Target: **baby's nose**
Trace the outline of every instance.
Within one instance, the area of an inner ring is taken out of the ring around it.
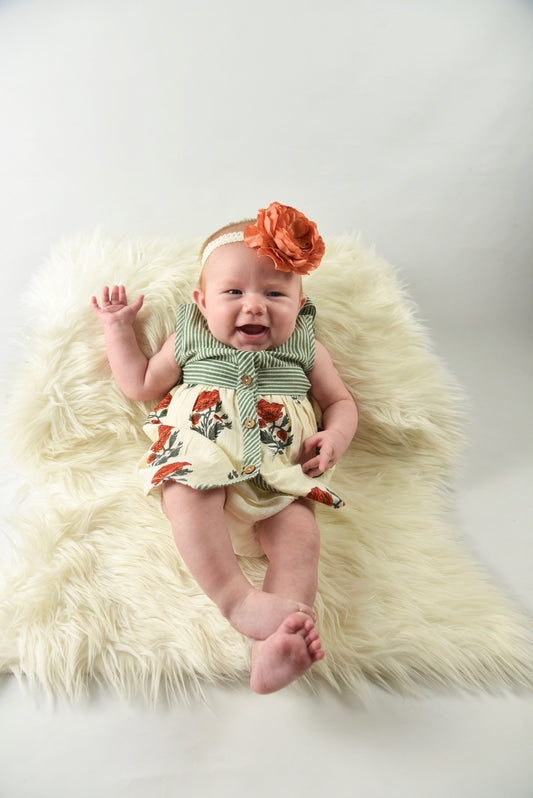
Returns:
[[[265,312],[265,304],[262,296],[257,294],[247,294],[244,301],[243,306],[243,311],[246,313],[250,313],[256,315],[261,314]]]

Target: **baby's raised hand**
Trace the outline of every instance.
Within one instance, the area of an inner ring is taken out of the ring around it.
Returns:
[[[113,324],[126,325],[132,325],[137,315],[143,304],[144,298],[141,294],[133,303],[128,304],[126,292],[124,286],[114,286],[111,292],[107,286],[103,290],[101,307],[94,295],[91,299],[91,303],[94,310],[99,319],[105,326]]]

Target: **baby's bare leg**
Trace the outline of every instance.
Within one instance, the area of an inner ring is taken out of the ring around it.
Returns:
[[[282,595],[255,590],[242,572],[232,546],[224,514],[225,488],[217,488],[200,491],[175,482],[165,482],[163,490],[163,508],[170,522],[177,547],[187,567],[201,588],[214,602],[221,612],[238,631],[256,640],[264,639],[273,633],[287,616],[299,610],[311,614],[310,608],[302,601],[291,599],[290,595]]]
[[[270,561],[262,590],[281,596],[291,595],[312,606],[317,590],[320,537],[312,509],[305,500],[297,500],[283,511],[258,525],[258,535],[262,546]],[[284,687],[302,675],[316,662],[324,657],[318,634],[314,627],[314,621],[300,614],[289,616],[268,639],[254,642],[252,649],[252,661],[251,686],[257,693],[271,693]]]
[[[318,566],[320,550],[320,534],[311,504],[303,498],[293,502],[279,513],[260,522],[257,526],[257,532],[260,543],[269,561],[268,567],[263,586],[263,590],[282,596],[292,596],[312,607],[316,596],[318,577]]]

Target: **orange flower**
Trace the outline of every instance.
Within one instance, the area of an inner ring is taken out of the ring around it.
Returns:
[[[258,414],[263,421],[268,422],[274,422],[278,420],[282,417],[284,409],[284,405],[277,403],[270,403],[263,399],[259,400],[257,408]]]
[[[159,485],[165,478],[182,470],[186,466],[192,465],[187,462],[179,462],[177,463],[169,463],[165,465],[158,470],[154,476],[151,481],[154,486]]]
[[[159,436],[157,441],[151,446],[151,453],[146,461],[150,464],[156,459],[156,453],[160,452],[169,438],[173,430],[173,427],[165,425],[161,425],[159,431]]]
[[[332,495],[328,492],[321,489],[317,487],[313,487],[306,497],[320,503],[330,506],[333,504],[333,499]]]
[[[287,439],[287,431],[283,429],[279,429],[276,434],[279,439],[284,443]]]
[[[202,391],[198,396],[193,407],[193,411],[203,411],[209,408],[218,404],[220,397],[218,390],[213,390],[209,391]]]
[[[159,452],[164,446],[173,431],[173,427],[165,425],[161,425],[159,430],[159,434],[158,441],[153,444],[150,450],[154,452]]]
[[[172,397],[171,393],[168,393],[161,401],[152,411],[151,415],[156,416],[151,421],[152,424],[159,424],[161,419],[157,418],[158,414],[167,409],[170,404]]]
[[[171,393],[167,393],[160,403],[155,407],[153,412],[155,412],[159,411],[168,407],[172,399],[172,395]]]
[[[249,247],[257,249],[260,256],[269,256],[274,262],[275,268],[282,271],[290,271],[302,275],[307,274],[318,267],[325,252],[325,245],[318,232],[316,224],[292,207],[273,202],[268,208],[259,210],[256,224],[247,226],[244,231],[244,241]]]

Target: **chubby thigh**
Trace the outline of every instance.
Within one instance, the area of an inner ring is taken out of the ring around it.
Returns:
[[[290,496],[271,493],[251,480],[228,486],[201,490],[169,481],[162,486],[162,500],[163,508],[171,523],[174,535],[180,530],[179,538],[190,538],[191,532],[198,543],[209,545],[213,538],[213,530],[218,538],[224,524],[235,555],[251,557],[262,557],[265,553],[260,544],[257,532],[259,523],[278,514],[295,500]]]

